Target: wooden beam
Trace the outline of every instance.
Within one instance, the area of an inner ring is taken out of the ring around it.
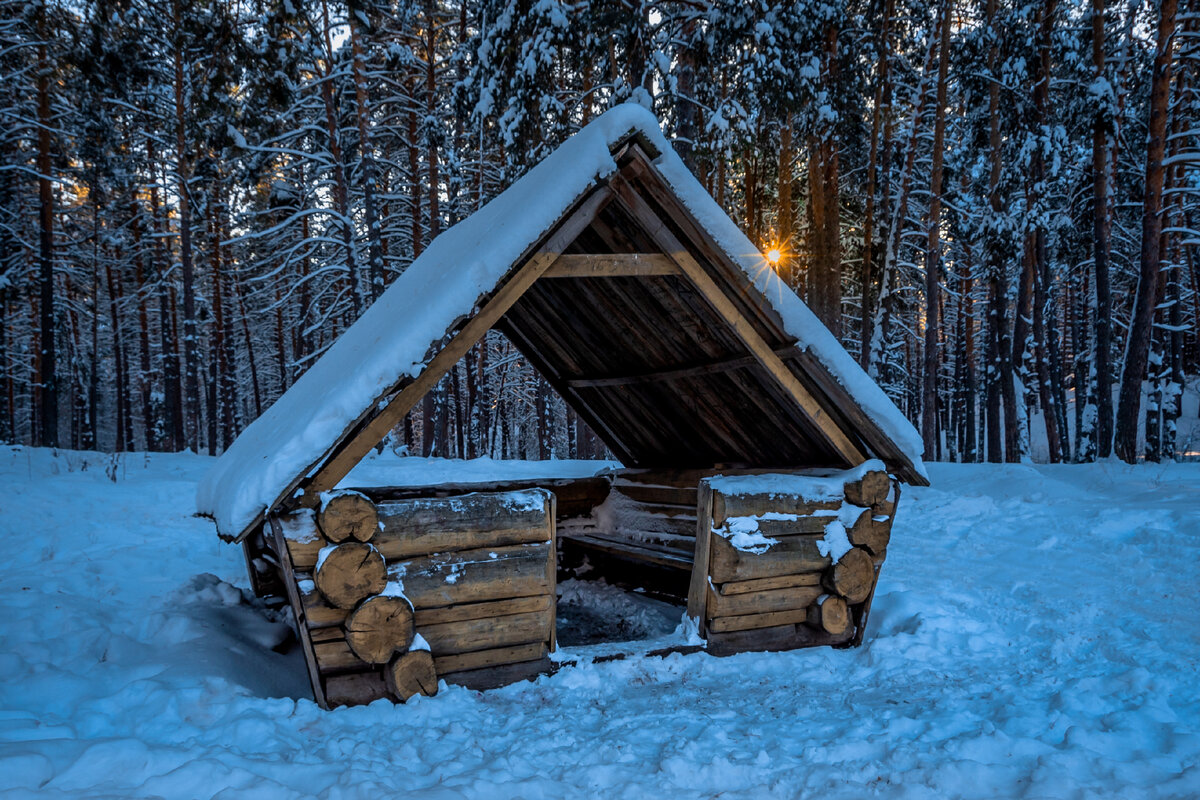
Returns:
[[[850,466],[855,466],[868,459],[853,443],[764,340],[747,318],[743,316],[729,298],[637,192],[618,175],[610,182],[619,202],[629,214],[643,226],[647,234],[677,263],[681,271],[739,338],[771,378],[792,398],[827,444]]]
[[[751,354],[739,357],[717,360],[666,370],[620,376],[593,378],[583,378],[573,379],[566,382],[571,388],[589,388],[618,386],[659,381],[667,381],[725,372],[757,365],[759,360]],[[793,348],[781,348],[775,352],[781,357],[785,357],[791,353]]]
[[[305,486],[301,504],[315,504],[320,493],[334,488],[349,472],[442,378],[466,352],[486,334],[538,278],[551,266],[612,198],[612,191],[606,186],[599,186],[580,204],[525,262],[434,356],[420,374],[393,394],[379,413],[367,420],[342,440],[342,444],[327,456]],[[291,496],[289,491],[281,500]]]
[[[621,254],[564,254],[541,276],[545,278],[583,278],[636,277],[677,275],[679,271],[674,262],[666,255],[659,253],[623,253]]]

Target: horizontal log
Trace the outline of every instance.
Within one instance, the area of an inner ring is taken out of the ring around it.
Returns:
[[[383,671],[387,689],[391,695],[403,703],[416,694],[427,696],[435,696],[438,689],[437,674],[433,658],[428,650],[412,650],[396,655]]]
[[[736,616],[802,609],[806,608],[825,592],[821,586],[792,587],[748,593],[724,595],[716,591],[710,586],[708,590],[707,613],[712,618]]]
[[[397,487],[377,487],[358,490],[371,497],[378,505],[405,500],[452,497],[475,493],[489,493],[519,491],[535,488],[547,489],[556,495],[557,514],[560,519],[586,515],[606,498],[613,478],[606,476],[580,478],[534,479],[464,483],[446,483],[433,486]]]
[[[849,540],[853,545],[864,548],[875,556],[880,556],[885,552],[889,543],[892,524],[889,517],[875,516],[873,511],[868,510],[864,520],[847,532]]]
[[[546,574],[553,555],[550,543],[542,543],[461,551],[414,559],[390,565],[390,575],[402,583],[404,593],[417,610],[468,603],[550,594],[554,590]]]
[[[426,639],[435,658],[442,656],[540,642],[550,642],[555,622],[553,609],[540,611],[481,619],[465,620],[421,627],[418,632]]]
[[[708,630],[718,633],[773,627],[786,624],[793,624],[805,622],[808,618],[808,607],[790,610],[725,617],[718,617],[708,621]]]
[[[727,494],[714,490],[713,495],[713,525],[718,528],[723,525],[729,517],[746,517],[763,516],[770,513],[789,514],[801,517],[809,517],[820,511],[835,511],[841,507],[843,500],[809,499],[796,495],[763,493],[759,494]]]
[[[331,632],[336,632],[337,636],[327,641],[314,641],[313,648],[318,670],[323,674],[353,671],[365,671],[375,668],[361,659],[351,650],[345,638],[344,633],[336,629],[326,629],[324,634],[329,636]]]
[[[388,696],[388,689],[381,673],[377,670],[372,671],[324,677],[324,691],[328,708],[363,705]]]
[[[353,539],[364,542],[370,541],[378,531],[378,515],[374,503],[364,495],[352,490],[339,490],[323,495],[317,513],[317,523],[326,538],[333,542],[337,543]]]
[[[349,609],[338,608],[330,605],[316,589],[314,584],[309,591],[301,592],[300,597],[307,627],[312,630],[342,625],[349,613]],[[302,586],[306,580],[308,584],[313,584],[311,579],[301,579]]]
[[[563,254],[543,273],[542,277],[555,279],[567,278],[639,277],[673,275],[678,274],[678,269],[673,260],[661,253],[621,253],[617,254]]]
[[[523,491],[492,493],[475,493],[443,498],[417,498],[378,504],[377,508],[381,527],[380,537],[405,538],[462,533],[469,534],[497,530],[526,530],[549,527],[548,517],[552,496],[546,489],[528,489]],[[423,554],[430,551],[418,551],[414,554]]]
[[[534,679],[543,674],[548,674],[554,670],[554,664],[547,656],[540,659],[524,662],[443,674],[438,676],[449,684],[460,685],[469,689],[482,691],[497,688],[521,681]]]
[[[759,579],[819,571],[831,566],[830,556],[821,555],[816,543],[824,537],[815,535],[796,535],[781,538],[764,553],[758,554],[737,550],[729,541],[719,536],[712,536],[709,573],[714,583]]]
[[[808,609],[808,615],[806,620],[809,626],[836,636],[845,633],[851,626],[850,613],[846,602],[843,598],[832,595],[826,595]]]
[[[856,604],[864,601],[869,594],[874,582],[875,570],[873,559],[864,549],[855,547],[843,554],[839,560],[825,575],[823,583],[831,592],[844,598],[849,604]]]
[[[891,488],[891,480],[886,472],[877,470],[868,472],[860,479],[847,482],[844,489],[846,501],[851,504],[866,507],[871,507],[885,500]]]
[[[743,652],[766,651],[784,651],[808,647],[843,644],[851,639],[853,632],[849,631],[838,636],[819,631],[802,624],[787,624],[773,627],[721,633],[711,632],[707,633],[706,651],[712,655],[721,657]]]
[[[486,523],[478,530],[443,531],[439,530],[407,531],[398,526],[390,526],[379,534],[373,543],[388,562],[397,561],[435,554],[551,541],[554,534],[547,519],[535,527],[507,529],[487,527]]]
[[[329,548],[314,570],[313,577],[316,587],[332,606],[349,609],[368,597],[381,593],[387,584],[387,567],[381,554],[370,544],[351,540]]]
[[[433,659],[437,674],[443,674],[523,662],[541,659],[549,653],[545,641],[526,644],[440,657]]]
[[[419,628],[431,625],[477,619],[484,619],[522,613],[544,611],[551,607],[551,596],[547,594],[487,602],[465,604],[445,607],[416,610],[414,617],[414,625]]]
[[[796,587],[811,587],[820,585],[822,573],[818,571],[794,575],[787,575],[769,578],[751,580],[726,582],[717,586],[719,593],[726,596]]]

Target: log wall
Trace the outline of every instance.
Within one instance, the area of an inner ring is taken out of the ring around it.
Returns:
[[[885,472],[861,470],[800,474],[705,478],[700,481],[693,571],[689,588],[688,613],[696,621],[710,652],[718,655],[751,650],[780,650],[819,645],[851,646],[860,642],[881,565],[885,557],[900,487]]]
[[[326,707],[362,703],[383,697],[404,700],[416,693],[433,694],[440,679],[474,688],[490,688],[539,674],[551,666],[547,655],[555,649],[555,494],[541,488],[520,491],[470,494],[440,498],[410,498],[375,502],[359,492],[341,491],[325,496],[319,510],[302,509],[270,520],[281,581],[287,589],[317,702]]]

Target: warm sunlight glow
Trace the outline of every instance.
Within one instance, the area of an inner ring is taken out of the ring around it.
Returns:
[[[766,252],[766,259],[773,264],[778,264],[782,257],[782,252],[777,248],[772,248]]]

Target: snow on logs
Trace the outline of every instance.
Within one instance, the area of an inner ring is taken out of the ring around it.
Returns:
[[[549,491],[534,489],[512,492],[480,493],[444,498],[422,498],[376,504],[359,492],[335,492],[323,497],[319,511],[303,510],[271,520],[284,561],[280,571],[291,578],[289,591],[318,701],[327,706],[364,703],[384,696],[403,701],[416,694],[435,694],[439,678],[481,689],[532,676],[545,669],[554,642],[555,586],[554,497]]]
[[[869,462],[853,470],[712,477],[701,484],[699,540],[708,539],[697,543],[697,565],[707,576],[706,586],[694,573],[688,613],[701,618],[711,651],[719,653],[758,649],[788,649],[806,645],[847,643],[861,632],[880,567],[886,555],[899,489],[879,462]]]

